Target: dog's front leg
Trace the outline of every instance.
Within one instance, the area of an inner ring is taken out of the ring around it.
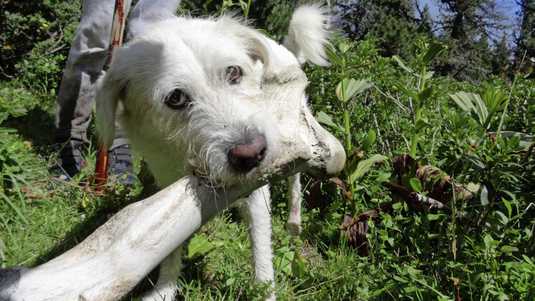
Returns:
[[[288,180],[289,192],[288,203],[289,211],[289,215],[288,220],[286,226],[288,230],[291,235],[298,236],[301,232],[301,211],[302,193],[302,189],[300,179],[300,172],[288,178],[290,179]]]
[[[274,282],[273,255],[271,241],[272,228],[271,223],[270,204],[271,202],[269,184],[254,191],[249,197],[247,201],[247,216],[249,224],[249,231],[252,244],[256,280],[262,282],[270,282],[274,288]],[[267,300],[275,300],[275,295],[273,292],[268,296]]]
[[[153,289],[142,297],[142,301],[174,301],[177,293],[177,282],[182,266],[181,256],[183,247],[181,246],[175,250],[162,261],[159,268],[159,276],[156,284]]]

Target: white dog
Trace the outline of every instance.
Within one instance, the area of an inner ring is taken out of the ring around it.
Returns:
[[[261,165],[266,157],[276,158],[281,144],[281,131],[291,131],[296,128],[294,124],[277,124],[277,114],[293,114],[295,122],[311,116],[306,104],[307,79],[300,67],[306,60],[319,65],[327,65],[324,47],[327,42],[326,16],[318,6],[305,6],[297,9],[292,17],[288,35],[283,46],[232,18],[225,16],[215,19],[201,19],[170,17],[156,20],[141,27],[133,27],[134,37],[126,46],[118,50],[108,72],[102,81],[97,97],[97,127],[104,144],[110,145],[114,135],[114,124],[116,115],[126,130],[133,146],[146,160],[160,187],[164,187],[187,175],[193,174],[206,179],[209,184],[220,187],[247,181],[251,171]],[[247,201],[256,277],[259,281],[274,283],[271,242],[270,196],[269,187],[265,186],[252,193]],[[173,300],[176,293],[176,282],[180,269],[180,251],[175,251],[161,264],[160,277],[153,292],[146,296],[146,300]],[[300,229],[300,185],[298,175],[291,179],[292,192],[289,225],[295,233]],[[339,142],[332,138],[329,143],[342,154],[329,163],[328,172],[334,173],[341,170],[345,162],[345,154]],[[275,110],[281,102],[288,102],[284,112]]]

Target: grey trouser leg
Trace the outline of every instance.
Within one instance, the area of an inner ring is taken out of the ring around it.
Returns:
[[[81,20],[71,47],[58,94],[57,103],[56,126],[56,141],[63,142],[73,139],[88,142],[86,133],[90,121],[97,79],[104,74],[103,68],[106,61],[112,26],[115,0],[84,0],[83,3]],[[116,140],[112,147],[127,143],[124,133],[119,127],[116,131]],[[125,0],[125,4],[128,12],[132,0]]]

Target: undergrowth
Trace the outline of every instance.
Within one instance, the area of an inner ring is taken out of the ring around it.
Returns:
[[[440,44],[421,37],[408,42],[415,51],[412,57],[382,57],[373,37],[358,41],[336,38],[328,54],[333,65],[327,68],[308,67],[310,104],[320,122],[342,141],[348,155],[347,166],[337,179],[325,182],[305,177],[303,185],[306,189],[303,217],[303,233],[300,238],[292,238],[284,228],[287,213],[285,185],[278,182],[273,189],[273,209],[276,294],[280,300],[504,300],[535,300],[535,163],[534,146],[535,83],[527,73],[518,72],[511,78],[494,77],[478,83],[463,82],[435,74],[432,69],[433,62],[449,50]],[[15,24],[10,37],[7,32],[2,33],[4,41],[18,34],[23,22],[28,22],[26,30],[38,30],[32,45],[18,45],[26,50],[21,55],[4,48],[2,55],[14,59],[2,72],[21,70],[0,81],[0,267],[36,265],[56,256],[82,240],[120,208],[143,197],[139,183],[133,191],[98,197],[86,189],[84,182],[91,173],[95,149],[91,147],[86,155],[88,166],[80,176],[70,183],[54,182],[47,169],[54,164],[55,151],[46,144],[51,141],[53,124],[53,104],[68,43],[75,27],[76,5],[55,1],[43,1],[42,15],[9,15]],[[206,225],[191,240],[186,257],[183,277],[178,280],[181,296],[188,300],[234,299],[261,300],[268,288],[254,283],[250,260],[251,254],[246,227],[234,213],[227,211]],[[436,206],[419,205],[411,197],[433,198]]]

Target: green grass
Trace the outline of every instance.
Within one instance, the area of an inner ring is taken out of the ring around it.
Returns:
[[[533,135],[535,131],[535,82],[532,74],[516,71],[514,77],[492,77],[477,83],[456,80],[432,68],[448,50],[435,39],[417,38],[406,42],[413,51],[406,57],[382,57],[376,41],[371,37],[360,41],[335,39],[329,53],[332,66],[328,68],[305,67],[310,83],[308,90],[311,106],[322,125],[342,141],[348,155],[347,165],[339,177],[345,192],[329,182],[313,185],[314,180],[305,177],[302,186],[306,187],[303,217],[303,233],[299,239],[291,238],[284,228],[287,215],[285,184],[276,183],[272,190],[273,244],[278,300],[456,300],[535,300],[535,151]],[[94,146],[86,153],[87,167],[72,183],[61,183],[53,180],[47,169],[53,165],[55,155],[52,147],[55,91],[79,9],[77,2],[60,2],[61,6],[46,2],[45,8],[63,16],[52,26],[66,30],[59,42],[43,33],[32,52],[24,53],[17,64],[19,72],[0,82],[0,267],[34,266],[47,261],[77,244],[124,206],[147,196],[140,183],[131,191],[118,190],[105,196],[96,196],[83,183],[92,172],[95,155]],[[189,300],[262,300],[267,288],[254,282],[247,227],[232,209],[225,212],[204,226],[194,238],[184,259],[183,276],[177,280],[182,298]],[[390,191],[384,182],[395,182],[412,192],[430,195],[437,184],[437,178],[425,181],[409,168],[399,171],[399,155],[410,155],[420,166],[430,166],[452,179],[438,197],[450,210],[420,210]],[[355,217],[375,207],[382,209],[376,218],[367,221],[366,240],[369,254],[363,257],[340,228],[345,216]],[[455,185],[474,187],[472,199],[464,199],[451,192]],[[48,46],[65,43],[65,50],[46,57]],[[38,17],[34,26],[44,26]],[[27,23],[21,16],[19,26]],[[125,300],[136,299],[134,294]]]

